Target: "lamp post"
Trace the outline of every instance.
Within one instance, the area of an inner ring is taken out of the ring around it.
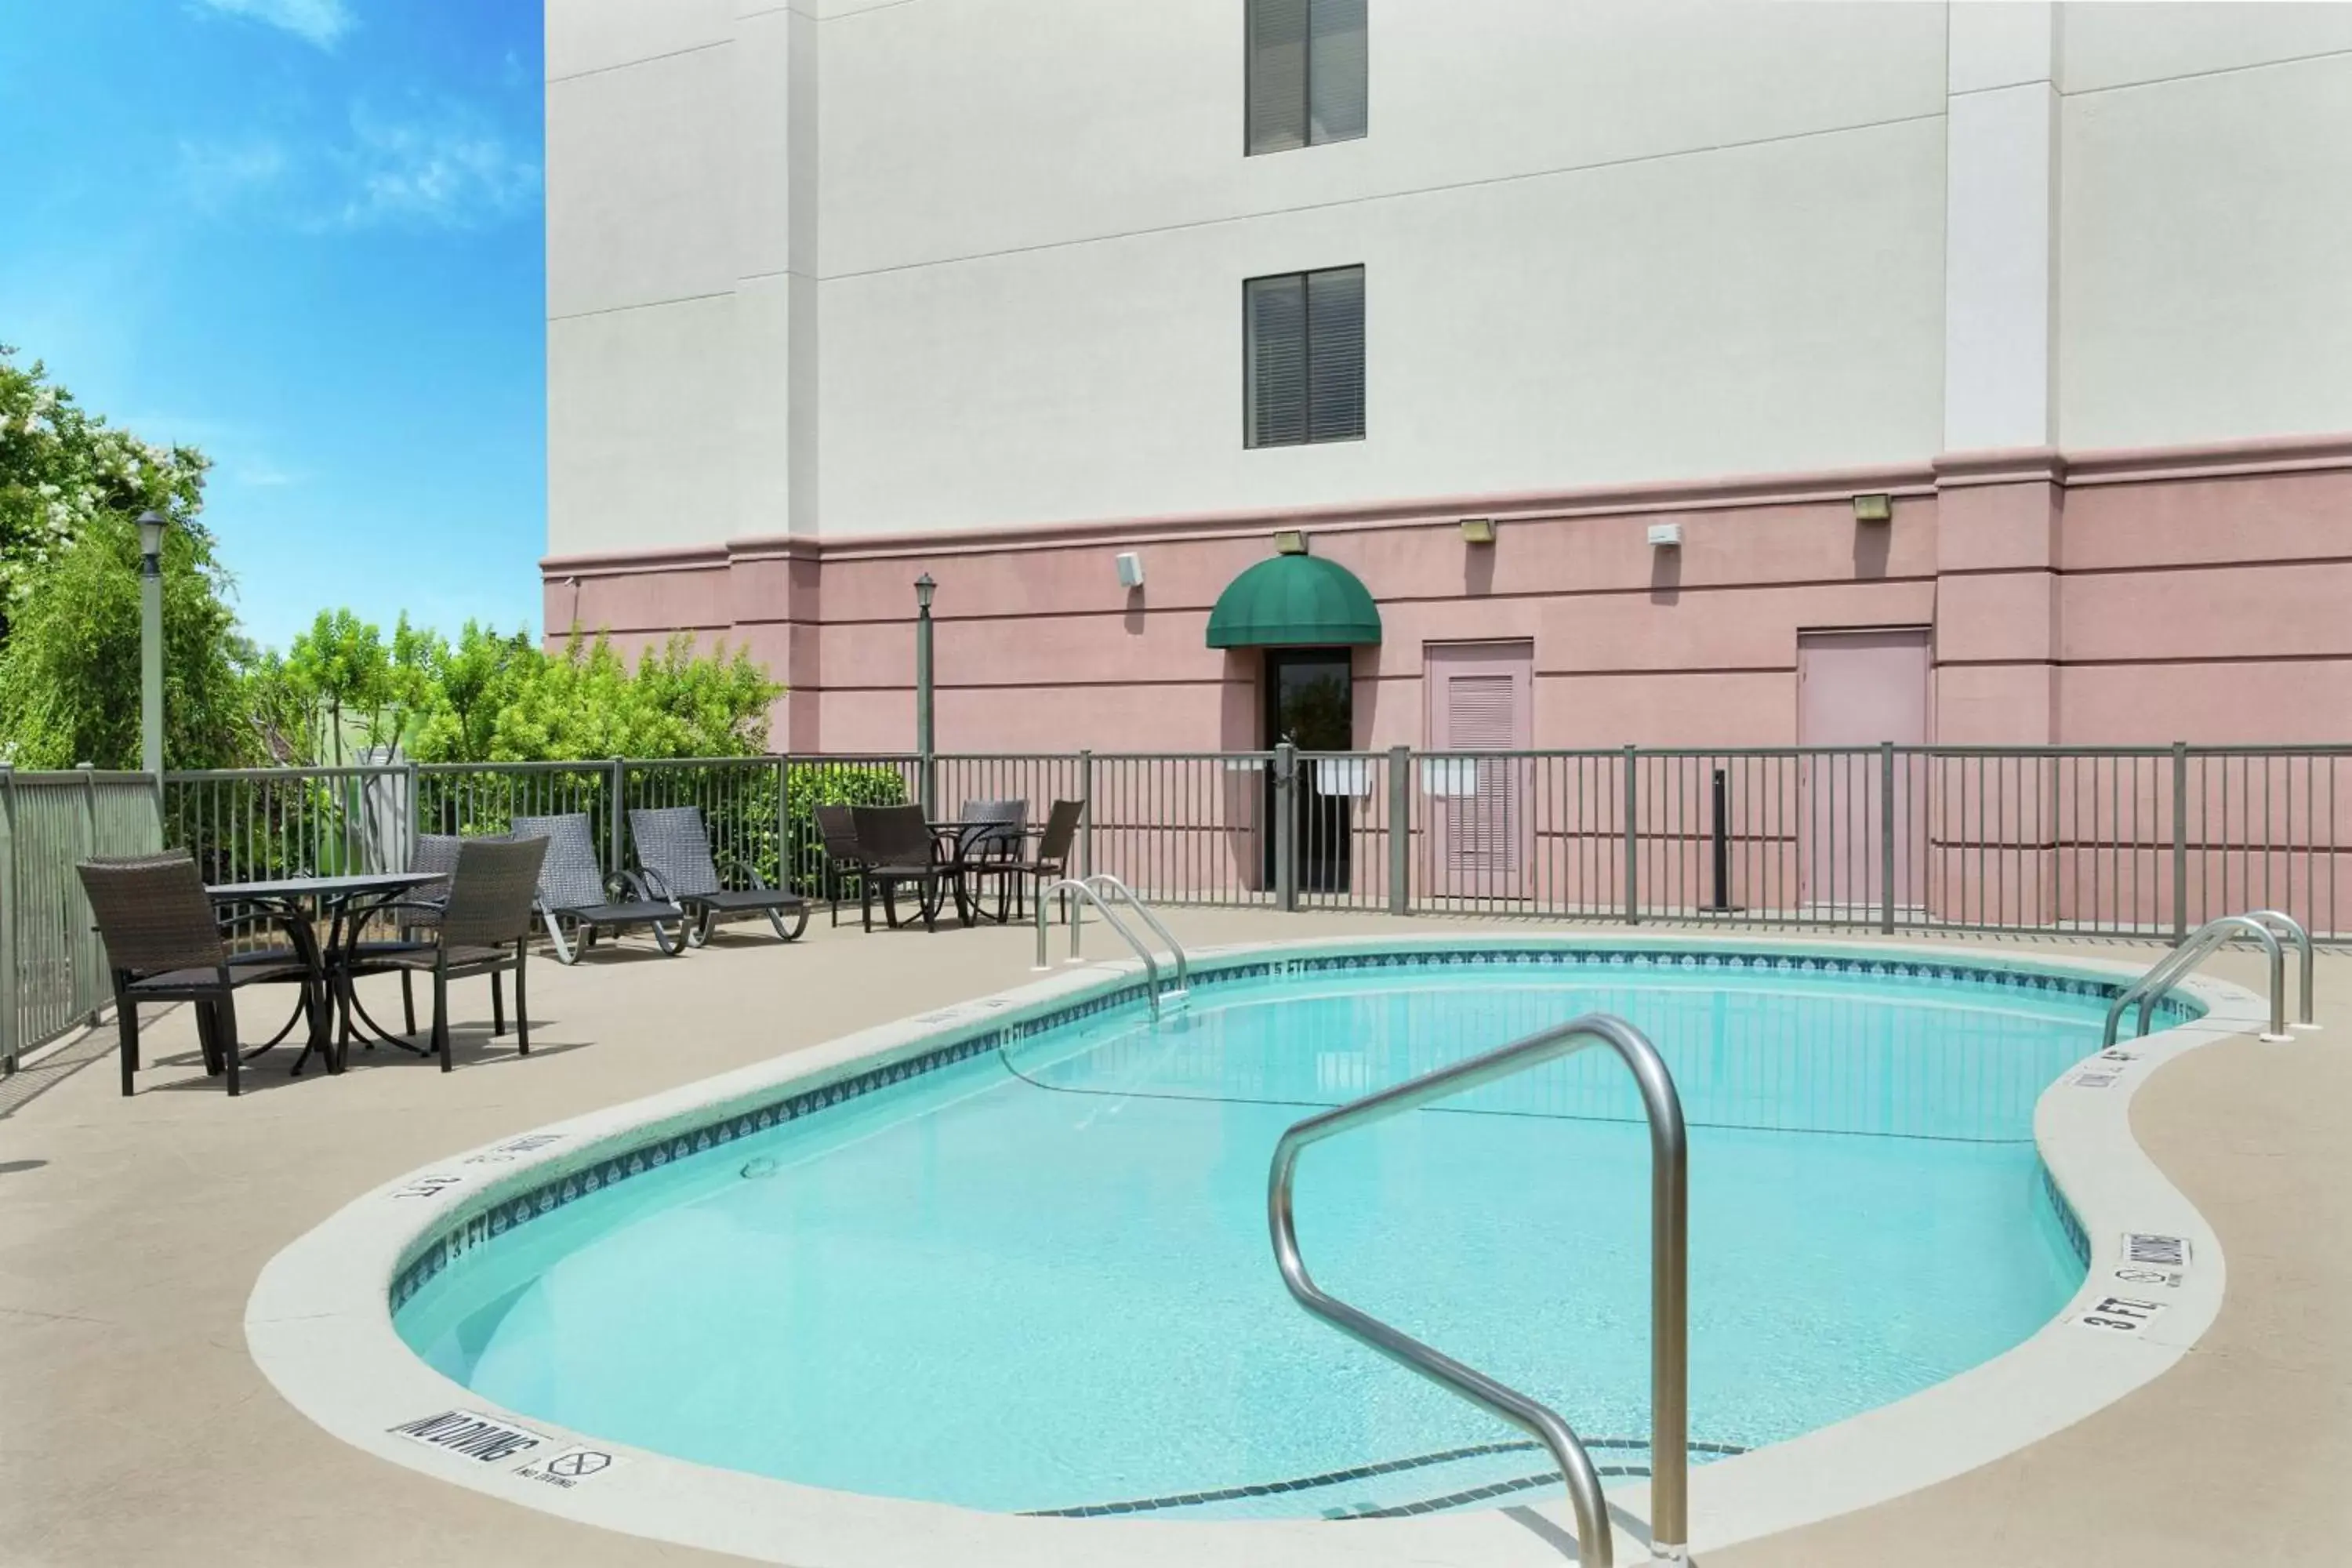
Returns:
[[[142,633],[142,769],[160,778],[163,767],[163,612],[162,550],[168,520],[152,510],[137,518],[141,552]]]
[[[927,817],[935,816],[933,627],[931,606],[937,584],[927,571],[914,582],[918,608],[916,633],[917,748],[920,761],[921,803]]]

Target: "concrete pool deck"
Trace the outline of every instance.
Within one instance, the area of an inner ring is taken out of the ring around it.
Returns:
[[[285,1079],[282,1052],[255,1066],[236,1102],[201,1075],[185,1015],[156,1019],[137,1099],[115,1094],[109,1029],[0,1086],[0,1563],[406,1563],[455,1552],[518,1563],[660,1563],[736,1560],[566,1522],[381,1462],[329,1436],[283,1402],[249,1359],[242,1321],[255,1278],[270,1257],[362,1191],[451,1152],[1027,980],[1025,930],[862,934],[820,922],[793,950],[749,936],[671,962],[634,944],[572,970],[533,965],[537,1049],[527,1062],[487,1045],[480,983],[458,988],[458,1073],[379,1048],[342,1078]],[[1705,1556],[1707,1564],[2342,1562],[2352,1538],[2352,1262],[2333,1241],[2352,1212],[2336,1129],[2352,1084],[2352,962],[2322,958],[2318,1012],[2326,1030],[2284,1046],[2231,1038],[2166,1067],[2132,1103],[2138,1140],[2212,1224],[2230,1259],[2230,1285],[2219,1321],[2176,1368],[2112,1407],[2011,1457],[1901,1500]],[[1471,921],[1178,910],[1171,921],[1189,943],[1478,930]],[[2036,942],[1979,947],[2146,962],[2155,948]],[[2259,984],[2252,956],[2230,954],[2209,972]]]

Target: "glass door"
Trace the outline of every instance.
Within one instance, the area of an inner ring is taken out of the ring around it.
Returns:
[[[1266,649],[1262,686],[1263,742],[1267,750],[1286,742],[1303,753],[1349,752],[1352,744],[1352,658],[1349,649]],[[1351,794],[1324,791],[1323,763],[1301,761],[1292,803],[1292,830],[1301,892],[1339,892],[1349,889]],[[1266,887],[1278,885],[1275,856],[1278,835],[1269,830],[1265,844]],[[1265,821],[1275,821],[1274,774],[1267,773]]]

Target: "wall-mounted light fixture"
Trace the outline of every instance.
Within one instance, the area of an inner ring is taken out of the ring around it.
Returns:
[[[1139,554],[1135,552],[1120,552],[1115,557],[1118,579],[1122,587],[1130,590],[1139,589],[1145,582],[1143,563]]]
[[[1274,536],[1275,548],[1277,554],[1287,555],[1304,555],[1308,553],[1307,535],[1302,531],[1293,530],[1276,531]]]
[[[1679,522],[1654,523],[1648,527],[1646,535],[1648,545],[1659,549],[1678,549],[1683,542],[1683,527]]]
[[[1891,497],[1885,493],[1854,495],[1852,500],[1853,515],[1856,521],[1864,523],[1885,523],[1891,521]]]
[[[1496,540],[1496,525],[1492,518],[1479,517],[1462,519],[1459,525],[1461,535],[1465,543],[1473,545],[1492,545]]]

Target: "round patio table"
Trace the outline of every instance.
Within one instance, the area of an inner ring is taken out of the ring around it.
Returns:
[[[419,886],[444,879],[446,872],[400,871],[285,878],[207,885],[206,893],[215,905],[250,904],[277,915],[323,996],[334,998],[345,1010],[354,1010],[383,1038],[419,1054],[425,1053],[385,1031],[363,1013],[341,970],[347,955],[346,931],[354,932],[374,909]],[[297,1076],[314,1049],[325,1058],[331,1075],[342,1072],[346,1062],[335,1044],[331,1017],[335,1009],[322,1006],[314,1016],[310,1037],[290,1071]],[[313,922],[321,917],[329,922],[328,939],[320,944]]]
[[[954,897],[960,923],[969,926],[975,918],[992,920],[981,907],[977,890],[968,886],[968,873],[976,866],[985,866],[994,847],[1042,836],[1043,826],[992,819],[968,821],[942,820],[926,824],[947,852],[941,861],[941,879]]]

